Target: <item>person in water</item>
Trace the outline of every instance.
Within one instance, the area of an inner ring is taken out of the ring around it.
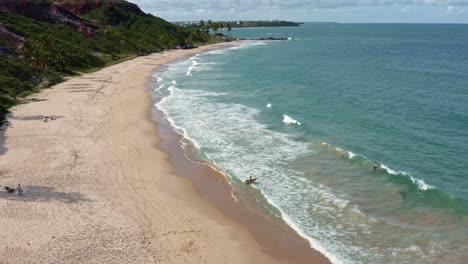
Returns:
[[[244,181],[245,184],[249,184],[253,183],[256,179],[251,177],[251,176],[248,177],[250,178]]]
[[[377,170],[377,166],[375,165],[373,165],[373,171],[376,171]]]

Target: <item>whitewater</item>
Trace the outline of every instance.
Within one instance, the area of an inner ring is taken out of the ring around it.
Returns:
[[[334,263],[461,263],[467,259],[468,215],[466,167],[468,138],[463,126],[468,124],[466,91],[457,86],[468,81],[463,60],[468,52],[461,43],[467,43],[467,35],[448,36],[445,43],[453,43],[451,52],[459,56],[447,58],[440,54],[434,60],[440,64],[428,64],[425,55],[428,48],[441,49],[441,46],[427,47],[424,42],[439,43],[451,29],[448,24],[436,37],[430,29],[422,25],[418,28],[401,25],[397,29],[383,25],[307,25],[296,29],[248,29],[232,31],[240,36],[276,36],[293,37],[297,41],[244,43],[227,49],[208,52],[171,65],[163,72],[155,73],[153,90],[158,96],[154,107],[164,113],[165,120],[198,150],[198,158],[208,160],[225,173],[234,188],[244,188],[242,182],[250,176],[258,178],[258,184],[253,185],[264,197],[258,201],[310,242],[311,246],[321,251]],[[437,72],[442,64],[449,73]],[[424,65],[425,72],[416,72],[422,68],[416,65]]]

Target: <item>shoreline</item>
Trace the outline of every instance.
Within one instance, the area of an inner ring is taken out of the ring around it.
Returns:
[[[228,181],[227,176],[215,165],[203,160],[199,160],[195,157],[197,150],[191,142],[186,145],[186,149],[182,148],[181,143],[185,138],[174,130],[171,124],[165,118],[165,114],[160,110],[153,107],[153,120],[157,123],[159,136],[161,140],[159,148],[168,153],[176,175],[190,180],[198,194],[208,203],[213,205],[226,216],[247,229],[261,246],[263,251],[284,263],[312,263],[331,263],[321,252],[310,246],[308,241],[291,228],[284,220],[260,205],[255,198],[258,191],[250,187],[240,190],[235,190]],[[147,89],[151,92],[154,86]],[[162,98],[155,98],[156,102]],[[149,84],[156,85],[155,81]]]
[[[157,69],[176,60],[221,47],[230,43],[221,43],[190,50],[170,51],[137,58],[68,80],[32,96],[45,100],[14,107],[8,118],[10,124],[0,135],[5,138],[2,148],[6,149],[0,161],[0,187],[22,185],[26,195],[22,198],[0,191],[0,224],[7,231],[0,234],[5,246],[0,246],[0,255],[13,262],[39,263],[136,263],[207,263],[298,263],[278,255],[259,241],[259,237],[241,222],[237,222],[209,203],[203,195],[219,189],[196,191],[197,181],[190,181],[182,177],[176,177],[178,170],[191,170],[178,160],[174,164],[174,154],[164,152],[161,146],[170,142],[159,136],[164,126],[151,120],[152,101],[147,88],[151,74]],[[318,258],[301,261],[318,263],[326,258],[309,248]],[[55,116],[56,120],[43,122],[44,116]],[[211,183],[216,184],[222,182],[218,174]],[[219,195],[230,194],[223,188]]]

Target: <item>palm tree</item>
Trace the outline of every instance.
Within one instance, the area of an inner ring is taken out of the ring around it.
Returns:
[[[20,49],[21,58],[32,63],[33,63],[34,58],[33,53],[33,43],[27,40],[20,46],[19,51]]]
[[[0,91],[7,93],[10,96],[15,100],[17,99],[17,97],[21,91],[20,83],[17,79],[10,77],[1,77],[0,80]]]
[[[61,73],[66,66],[68,62],[67,53],[64,46],[63,48],[56,52],[55,52],[53,60],[53,63],[56,68]]]
[[[139,39],[136,44],[136,47],[139,53],[142,54],[146,53],[147,51],[147,49],[145,41],[143,39]]]
[[[209,33],[209,30],[213,28],[213,24],[212,20],[208,20],[207,26],[206,33]]]
[[[213,23],[212,26],[213,31],[216,33],[218,31],[220,24],[218,23]]]
[[[37,68],[44,69],[47,64],[46,59],[44,47],[46,46],[39,42],[34,43],[34,42],[29,41],[25,41],[21,48],[20,49],[22,55],[21,56],[27,61],[31,62],[32,65]]]
[[[229,32],[229,36],[231,39],[231,34],[230,33],[232,29],[231,25],[229,24],[231,23],[227,23],[226,25],[227,27],[227,31]]]

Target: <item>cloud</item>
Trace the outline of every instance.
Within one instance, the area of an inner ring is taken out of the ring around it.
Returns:
[[[405,6],[401,8],[400,11],[402,13],[409,13],[411,9],[410,8],[409,6]]]
[[[468,6],[468,0],[194,0],[127,0],[139,5],[144,11],[172,21],[207,19],[221,20],[252,19],[284,19],[295,20],[320,19],[320,15],[335,14],[331,19],[339,21],[345,17],[354,17],[360,21],[364,16],[362,12],[355,16],[357,10],[366,10],[372,19],[381,22],[382,14],[386,14],[385,9],[401,15],[417,14],[416,17],[422,17],[427,21],[430,16],[440,18],[442,12],[444,17],[460,18],[462,14],[467,14]],[[387,16],[396,16],[394,13]]]
[[[392,5],[403,6],[434,5],[445,6],[464,6],[468,5],[468,0],[203,0],[199,1],[183,0],[177,1],[161,0],[157,1],[151,0],[129,0],[147,9],[159,12],[169,10],[181,10],[188,11],[198,9],[208,9],[212,11],[224,11],[233,8],[237,10],[245,10],[271,8],[283,9],[287,9],[291,10],[308,8],[313,9],[324,9],[350,7],[365,6],[388,6]]]
[[[463,14],[466,13],[464,8],[461,6],[447,6],[447,9],[441,14],[443,15],[450,16],[454,16],[452,15],[458,16]]]

